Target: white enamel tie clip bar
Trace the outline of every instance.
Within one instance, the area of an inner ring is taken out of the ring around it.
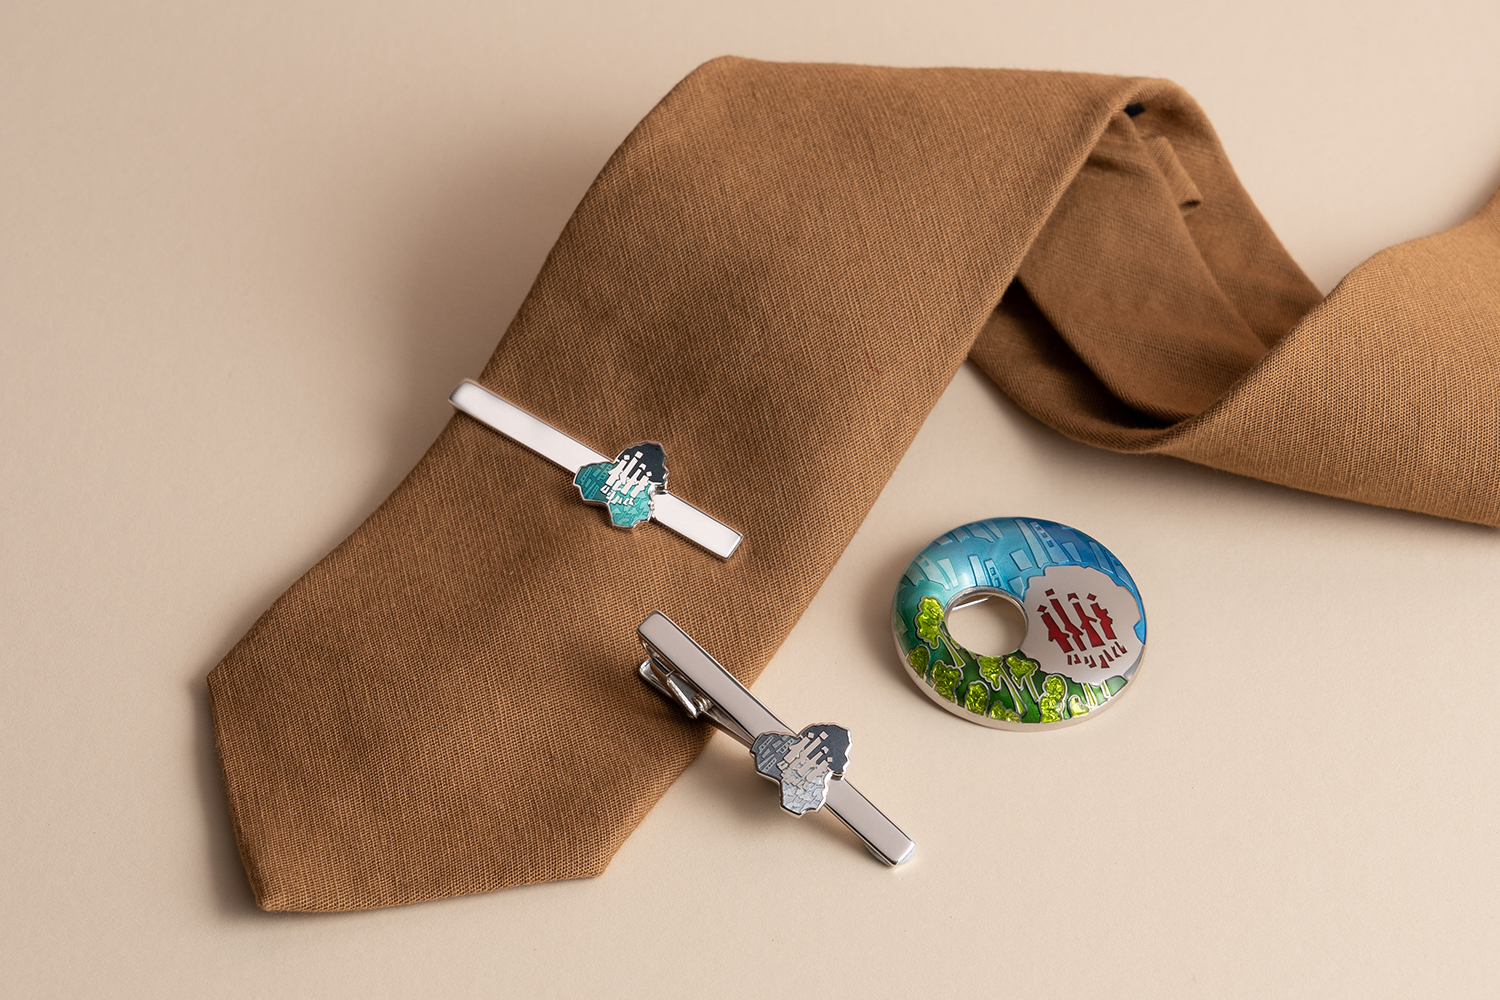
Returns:
[[[781,784],[782,808],[799,816],[825,806],[857,835],[877,859],[893,867],[910,859],[915,843],[842,776],[848,764],[849,732],[835,725],[812,725],[798,733],[784,724],[665,614],[655,611],[638,626],[638,635],[649,657],[638,668],[642,680],[682,708],[690,718],[705,718],[751,749],[758,773]]]
[[[644,499],[649,505],[649,517],[723,559],[733,554],[742,539],[741,534],[666,490],[664,480],[655,483],[637,473],[633,480],[628,477],[630,467],[618,465],[625,458],[612,459],[575,440],[547,423],[471,380],[465,380],[451,393],[450,400],[453,406],[572,474],[576,484],[581,470],[588,466],[617,463],[606,484],[613,487],[616,481],[634,486],[634,490],[623,490],[618,494],[623,503],[635,502],[643,484],[647,486]],[[615,504],[610,504],[612,519],[615,515]],[[620,472],[627,473],[627,478],[620,478]]]

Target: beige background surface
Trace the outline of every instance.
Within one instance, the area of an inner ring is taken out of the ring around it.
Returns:
[[[482,365],[576,201],[614,146],[676,79],[710,56],[1071,69],[1170,76],[1207,107],[1250,192],[1323,289],[1376,249],[1458,223],[1500,182],[1500,9],[1487,0],[1429,4],[1176,3],[638,4],[37,2],[0,0],[0,994],[16,997],[774,995],[1256,996],[1491,996],[1497,959],[1500,726],[1495,707],[1500,541],[1495,531],[1305,495],[1164,459],[1126,458],[1071,444],[1021,414],[971,369],[962,372],[756,693],[791,721],[840,720],[856,732],[858,783],[918,840],[916,861],[883,871],[830,818],[785,818],[736,746],[719,739],[645,821],[602,878],[347,916],[267,916],[254,908],[233,849],[211,744],[203,676],[276,594],[356,525],[403,475],[447,418],[446,392]],[[1134,569],[1151,614],[1151,650],[1134,695],[1089,725],[1029,737],[967,726],[930,704],[903,677],[887,636],[887,600],[904,563],[932,536],[967,519],[1009,512],[1073,522],[1104,540]]]

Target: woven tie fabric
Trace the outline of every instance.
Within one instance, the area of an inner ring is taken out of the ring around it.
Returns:
[[[260,906],[275,910],[343,910],[383,906],[597,873],[708,738],[636,678],[635,625],[662,608],[749,684],[804,611],[964,358],[971,357],[1029,412],[1071,437],[1115,450],[1164,453],[1307,490],[1493,525],[1500,518],[1500,198],[1458,229],[1377,254],[1322,301],[1243,192],[1203,112],[1167,81],[1058,73],[774,64],[722,58],[690,74],[632,132],[585,195],[479,381],[602,453],[647,439],[664,444],[673,491],[746,533],[740,551],[724,562],[656,525],[622,532],[580,499],[567,474],[466,416],[456,415],[412,472],[362,526],[282,595],[208,677],[220,756],[239,851]]]

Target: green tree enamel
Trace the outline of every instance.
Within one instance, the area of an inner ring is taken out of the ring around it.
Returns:
[[[1055,675],[1046,676],[1044,684],[1044,692],[1039,701],[1042,723],[1049,723],[1062,721],[1067,717],[1058,710],[1066,693],[1066,684],[1061,676]]]
[[[932,647],[937,648],[940,641],[940,632],[943,622],[943,610],[938,601],[930,596],[925,596],[920,599],[917,615],[913,621],[919,636]]]
[[[1021,722],[1021,716],[1014,711],[1005,707],[997,695],[988,713],[989,717],[995,719],[1010,722]]]
[[[932,682],[934,690],[942,697],[950,701],[956,701],[956,687],[962,676],[962,671],[938,662],[932,669]]]
[[[912,648],[908,655],[908,662],[912,669],[921,677],[926,678],[929,662],[929,650],[924,646],[919,645]]]
[[[969,684],[965,698],[965,706],[967,710],[976,714],[984,715],[990,699],[990,692],[981,681],[975,681]]]

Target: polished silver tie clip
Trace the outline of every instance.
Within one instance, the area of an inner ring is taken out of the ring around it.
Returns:
[[[690,718],[705,718],[751,749],[758,773],[780,784],[782,808],[799,816],[824,806],[859,836],[873,855],[891,867],[909,860],[915,843],[843,777],[848,761],[849,731],[834,725],[812,725],[797,733],[785,725],[666,615],[656,610],[638,626],[638,635],[648,657],[638,668],[642,680],[680,706]]]
[[[725,560],[733,554],[742,539],[741,534],[666,490],[666,471],[662,446],[647,441],[625,449],[614,459],[593,450],[472,380],[464,380],[449,397],[453,406],[571,473],[583,499],[608,507],[612,524],[627,529],[652,519]]]

